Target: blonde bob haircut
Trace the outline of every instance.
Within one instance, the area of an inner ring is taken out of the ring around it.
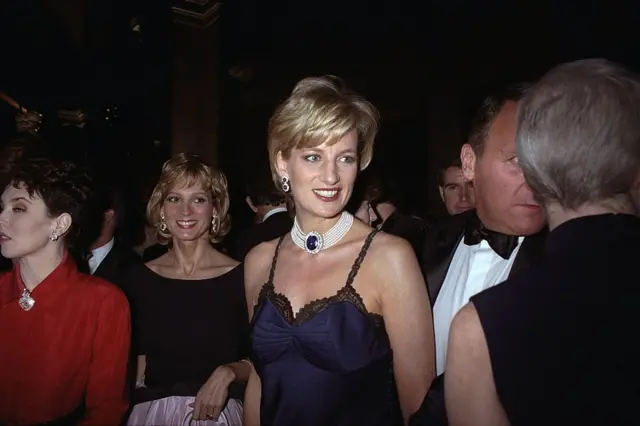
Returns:
[[[156,228],[158,243],[167,245],[171,240],[172,236],[169,232],[161,230],[163,204],[169,192],[176,187],[191,187],[198,184],[209,194],[214,209],[215,225],[210,225],[210,242],[219,243],[229,231],[231,226],[231,220],[228,214],[229,204],[228,184],[225,175],[220,171],[205,164],[198,155],[190,153],[179,153],[164,163],[161,174],[148,202],[146,212],[148,223]]]
[[[316,147],[326,142],[336,143],[351,131],[356,130],[358,138],[358,158],[360,171],[364,170],[372,161],[374,140],[378,130],[378,120],[379,114],[376,108],[362,97],[349,90],[340,78],[332,76],[306,78],[298,82],[290,95],[276,110],[270,119],[268,129],[268,150],[272,176],[276,186],[282,190],[282,182],[276,168],[278,153],[285,159],[289,158],[293,149]]]

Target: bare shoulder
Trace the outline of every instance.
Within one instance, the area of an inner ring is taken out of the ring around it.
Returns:
[[[255,289],[263,284],[267,278],[268,274],[279,239],[264,242],[252,248],[246,256],[244,261],[245,283],[247,294],[251,294]]]
[[[463,346],[469,349],[485,344],[484,332],[476,310],[473,303],[468,303],[457,313],[452,321],[450,333],[450,340],[454,346]]]
[[[279,239],[269,241],[261,243],[251,249],[245,258],[245,268],[248,266],[254,269],[260,269],[265,265],[270,265],[278,243]]]
[[[414,251],[409,242],[402,238],[380,232],[373,240],[367,258],[369,256],[367,268],[376,279],[378,290],[384,293],[390,290],[393,292],[403,291],[409,287],[426,288],[423,276]]]
[[[393,270],[417,263],[415,253],[409,242],[402,238],[391,235],[383,232],[379,232],[372,241],[368,256],[375,260],[373,263],[376,269]]]

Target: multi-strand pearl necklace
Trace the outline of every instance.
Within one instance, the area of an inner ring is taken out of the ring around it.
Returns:
[[[301,229],[296,218],[294,220],[294,224],[291,233],[292,240],[297,246],[303,249],[310,254],[316,254],[321,251],[327,249],[336,244],[346,235],[353,225],[354,218],[349,212],[343,212],[337,222],[326,232],[322,234],[312,231],[308,233],[304,233]]]

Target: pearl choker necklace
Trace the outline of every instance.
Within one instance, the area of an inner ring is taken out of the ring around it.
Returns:
[[[291,236],[294,243],[299,247],[303,249],[310,254],[316,254],[321,251],[327,249],[336,244],[346,235],[353,225],[354,218],[349,212],[343,212],[336,224],[323,234],[313,231],[305,234],[301,229],[295,217],[294,221],[294,225],[291,231]]]

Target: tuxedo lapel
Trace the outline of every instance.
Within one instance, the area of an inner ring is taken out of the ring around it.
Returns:
[[[434,303],[441,289],[455,253],[457,246],[462,238],[461,234],[457,239],[455,239],[453,244],[447,244],[446,248],[443,245],[438,257],[441,260],[426,274],[427,286],[432,305]]]
[[[531,266],[540,262],[544,256],[544,243],[548,234],[548,229],[544,228],[543,230],[533,236],[527,237],[524,239],[515,259],[509,275],[510,276],[526,269]]]
[[[428,231],[421,257],[421,267],[426,281],[431,303],[433,305],[441,289],[457,247],[463,237],[466,224],[469,219],[475,215],[475,211],[470,211],[444,219],[442,223],[434,225],[434,227]]]

